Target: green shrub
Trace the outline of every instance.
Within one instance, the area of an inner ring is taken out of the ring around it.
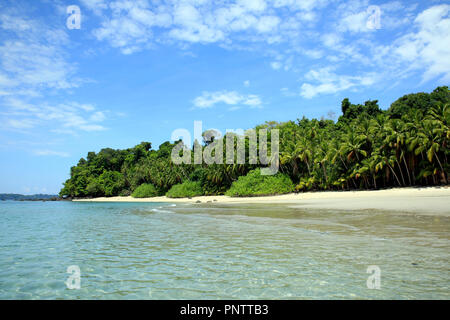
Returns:
[[[137,198],[142,198],[155,197],[159,195],[158,190],[151,184],[142,184],[138,187],[137,187],[131,195],[132,197]]]
[[[202,187],[200,182],[196,181],[186,181],[181,184],[179,184],[172,186],[170,190],[166,193],[166,196],[170,198],[178,198],[189,197],[200,196],[204,194]]]
[[[131,195],[131,191],[127,189],[123,189],[123,190],[119,192],[119,196],[129,196]]]
[[[96,197],[100,196],[104,196],[104,192],[103,187],[99,182],[99,179],[97,178],[91,178],[88,183],[86,189],[87,193],[91,196]]]
[[[272,195],[289,193],[294,191],[294,185],[290,178],[287,175],[279,173],[275,175],[260,175],[260,169],[251,170],[246,176],[240,176],[237,181],[233,182],[232,186],[226,193],[227,196],[232,196],[236,197],[243,196],[255,196]]]

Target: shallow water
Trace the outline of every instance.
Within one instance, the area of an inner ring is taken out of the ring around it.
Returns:
[[[179,205],[143,203],[5,202],[0,202],[0,299],[289,299],[450,299],[449,237],[450,218],[443,216],[371,211],[345,212],[294,209],[277,205]],[[73,265],[79,266],[81,273],[80,289],[68,289],[65,282],[70,275],[66,268]],[[374,265],[381,270],[380,289],[369,289],[366,283],[369,276],[367,268]]]

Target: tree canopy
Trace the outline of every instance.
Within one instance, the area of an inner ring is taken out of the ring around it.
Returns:
[[[353,104],[346,98],[341,103],[342,114],[337,121],[301,118],[295,121],[279,122],[266,122],[255,129],[280,130],[280,172],[294,183],[296,191],[313,190],[343,190],[448,184],[450,167],[448,163],[450,131],[450,92],[447,86],[436,88],[433,92],[408,94],[394,101],[386,111],[379,108],[377,100],[370,100],[362,104]],[[201,186],[203,194],[224,194],[238,178],[261,166],[257,164],[249,164],[247,151],[245,164],[174,164],[171,160],[171,152],[176,143],[165,142],[155,151],[150,142],[143,142],[133,148],[122,150],[106,148],[97,153],[89,152],[86,159],[82,158],[70,171],[70,177],[65,183],[59,195],[71,197],[85,197],[129,195],[143,184],[152,184],[158,194],[164,194],[174,186],[193,180],[197,189]],[[248,140],[245,146],[248,152]],[[206,142],[201,148],[207,148]]]

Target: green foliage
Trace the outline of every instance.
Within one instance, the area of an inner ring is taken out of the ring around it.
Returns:
[[[114,171],[106,171],[98,177],[97,182],[102,193],[106,197],[118,195],[120,191],[122,191],[125,186],[125,182],[124,177],[120,172]]]
[[[448,160],[450,156],[450,92],[447,86],[436,88],[433,92],[408,94],[394,101],[386,112],[380,109],[377,100],[369,100],[362,104],[353,104],[346,98],[341,103],[342,114],[338,121],[301,118],[295,121],[279,122],[272,121],[259,125],[255,129],[267,129],[270,137],[272,129],[278,129],[280,136],[280,172],[290,178],[286,183],[290,192],[290,180],[295,184],[295,191],[370,189],[394,187],[448,184],[450,168]],[[143,184],[151,184],[161,194],[166,193],[177,196],[185,196],[223,194],[230,188],[229,195],[236,191],[238,195],[260,192],[270,192],[252,185],[252,181],[265,181],[266,177],[248,178],[248,191],[244,190],[244,177],[252,170],[260,167],[260,163],[250,164],[249,146],[249,137],[244,138],[245,164],[227,164],[189,164],[175,165],[171,160],[171,152],[176,143],[165,142],[154,151],[148,141],[125,150],[103,149],[98,152],[90,152],[70,169],[70,175],[60,192],[60,196],[87,197],[129,195]],[[215,138],[214,142],[195,143],[201,151],[219,141]],[[228,141],[224,139],[223,160],[227,159],[225,152]],[[234,150],[237,146],[237,140],[233,138]],[[268,138],[268,151],[271,146]],[[278,182],[283,180],[276,176]],[[253,177],[256,171],[248,176]]]
[[[132,197],[137,198],[144,198],[155,197],[159,195],[158,190],[151,184],[142,184],[134,190],[134,191],[131,195]]]
[[[86,193],[94,197],[101,196],[105,195],[104,190],[104,189],[100,183],[100,179],[98,178],[91,178],[89,183],[87,184],[86,189]]]
[[[294,191],[294,186],[291,180],[287,175],[279,173],[272,175],[261,175],[260,169],[256,169],[249,172],[246,176],[242,176],[232,184],[231,188],[226,193],[227,196],[253,196],[272,195],[289,193]]]
[[[346,121],[357,118],[362,115],[373,117],[382,112],[378,105],[378,100],[372,100],[374,101],[369,100],[364,103],[364,105],[358,104],[351,104],[348,98],[345,98],[341,104],[341,109],[343,114],[339,121]]]
[[[132,194],[130,190],[126,189],[123,189],[123,190],[119,192],[119,196],[124,196],[122,197],[131,196],[131,194]]]
[[[174,185],[166,194],[167,197],[172,198],[178,198],[191,197],[200,196],[204,194],[201,184],[197,181],[186,181],[181,184]]]
[[[440,104],[444,104],[450,102],[450,92],[447,86],[443,86],[441,87],[437,87],[431,94],[420,92],[421,93],[408,94],[398,99],[392,103],[387,113],[393,118],[400,118],[406,115],[410,115],[418,111],[422,112],[424,114],[426,113],[436,105],[440,103]]]

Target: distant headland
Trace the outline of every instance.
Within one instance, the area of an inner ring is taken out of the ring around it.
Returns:
[[[59,195],[43,194],[37,194],[29,195],[17,194],[1,193],[0,196],[0,201],[12,200],[15,201],[58,201],[63,199],[58,196]]]

